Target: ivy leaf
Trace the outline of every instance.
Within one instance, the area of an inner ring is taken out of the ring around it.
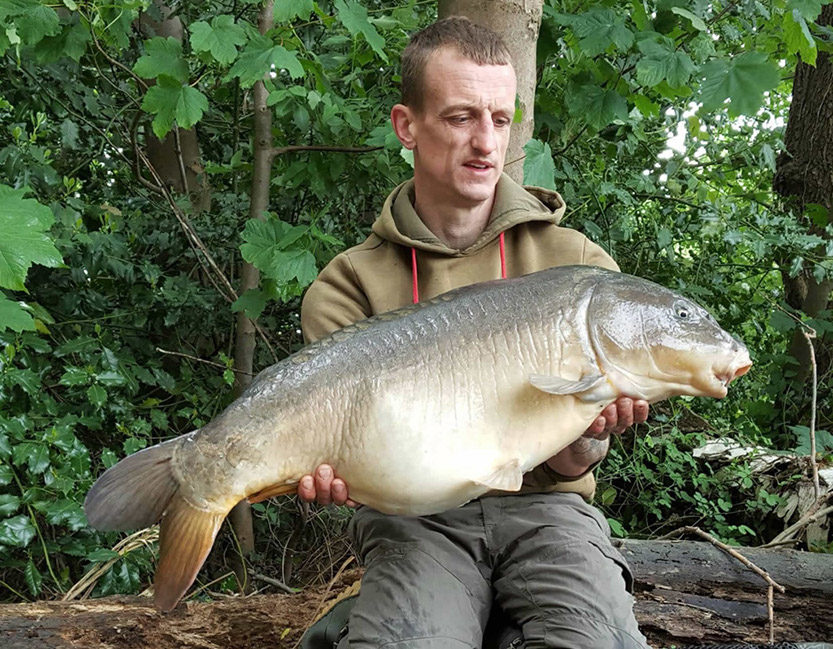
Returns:
[[[525,154],[523,172],[524,184],[555,190],[555,182],[554,178],[555,168],[551,150],[549,144],[531,138],[524,147]]]
[[[580,38],[579,46],[588,56],[595,56],[604,52],[612,45],[623,51],[629,49],[633,42],[634,35],[624,24],[623,20],[614,10],[597,6],[586,12],[576,16],[559,13],[554,16],[557,22],[571,26],[575,34]]]
[[[170,131],[175,119],[179,127],[189,129],[201,119],[208,106],[207,98],[201,92],[170,77],[164,75],[159,77],[157,84],[149,88],[142,104],[142,109],[151,114],[155,115],[152,125],[153,130],[157,137],[161,139]]]
[[[5,518],[17,511],[21,502],[19,497],[11,494],[0,494],[0,517]]]
[[[246,316],[253,320],[258,318],[264,310],[267,300],[267,295],[262,291],[258,289],[249,289],[232,304],[231,309],[234,312],[244,311]]]
[[[250,40],[246,48],[241,54],[224,79],[229,80],[238,77],[242,86],[247,87],[264,78],[272,69],[272,65],[278,68],[287,70],[293,79],[304,77],[304,69],[294,53],[287,50],[279,45],[274,45],[270,39],[261,35],[257,35]]]
[[[14,547],[26,547],[36,535],[36,531],[29,518],[23,514],[0,522],[0,545],[4,545]]]
[[[711,111],[720,108],[726,99],[730,99],[729,115],[733,117],[743,114],[754,114],[761,105],[763,92],[777,86],[780,79],[776,66],[767,59],[767,55],[762,52],[744,52],[730,61],[718,60],[710,61],[700,70],[704,78],[700,86],[700,98],[704,110]]]
[[[36,329],[34,320],[28,311],[23,307],[21,302],[13,301],[0,294],[0,332],[9,329],[19,333],[23,331],[33,331]]]
[[[287,23],[292,21],[296,18],[306,20],[315,9],[315,5],[314,0],[282,0],[274,4],[274,18],[277,23]]]
[[[571,115],[584,118],[589,125],[597,129],[601,129],[616,119],[627,120],[627,100],[614,90],[608,90],[595,85],[583,85],[581,86],[573,86],[573,90],[569,95],[568,111]]]
[[[230,64],[238,55],[237,46],[243,46],[246,42],[245,30],[234,22],[234,17],[230,15],[220,15],[213,18],[210,23],[202,21],[194,23],[190,28],[191,33],[190,40],[191,46],[195,52],[209,51],[216,61],[224,65]]]
[[[24,579],[31,594],[36,597],[40,595],[42,584],[42,576],[30,558],[24,570]]]
[[[337,11],[339,19],[354,38],[361,33],[373,49],[382,60],[388,63],[388,58],[384,50],[385,40],[368,20],[367,15],[367,9],[354,0],[335,0],[335,7]]]
[[[188,80],[189,72],[188,65],[182,56],[181,42],[173,37],[155,37],[145,41],[145,53],[134,66],[133,71],[140,77],[148,79],[156,79],[163,75],[174,78],[182,84]]]
[[[16,290],[25,290],[23,282],[32,263],[57,268],[62,262],[62,257],[50,239],[45,233],[55,220],[50,209],[31,199],[22,198],[30,191],[28,187],[13,189],[5,185],[0,185],[0,287]]]
[[[796,8],[791,12],[785,12],[783,25],[785,40],[789,53],[793,54],[797,52],[800,54],[802,61],[810,65],[815,66],[817,55],[817,47],[815,41],[803,16]]]

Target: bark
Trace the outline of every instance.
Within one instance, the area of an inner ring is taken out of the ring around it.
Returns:
[[[272,156],[272,124],[271,111],[267,105],[268,93],[263,81],[257,81],[253,88],[254,127],[253,156],[253,167],[249,214],[250,218],[264,219],[264,214],[268,209]],[[234,354],[235,381],[234,396],[238,396],[252,381],[256,331],[253,321],[241,311],[238,312]],[[242,554],[247,556],[254,552],[254,537],[251,508],[247,501],[242,501],[232,509],[229,517]],[[258,287],[260,278],[259,271],[250,263],[244,261],[241,265],[239,295]],[[273,2],[267,1],[262,7],[258,17],[258,28],[261,34],[266,34],[274,25]],[[248,585],[248,577],[242,561],[235,568],[240,583]]]
[[[182,129],[175,126],[167,135],[164,140],[159,140],[148,127],[145,149],[149,159],[169,189],[177,193],[188,193],[194,212],[210,210],[211,192],[201,164],[201,153],[196,129]],[[155,36],[172,37],[182,42],[184,38],[184,29],[179,16],[171,16],[173,9],[160,2],[155,2],[163,20],[157,22],[144,12],[140,19],[140,24],[147,37]],[[147,80],[148,85],[152,85],[156,80]]]
[[[536,46],[542,15],[543,0],[438,0],[439,17],[443,18],[452,15],[462,15],[477,23],[490,28],[502,36],[510,51],[518,82],[518,104],[523,114],[521,122],[513,125],[506,160],[505,172],[517,182],[523,182],[523,147],[532,136],[534,123],[534,102],[536,87]]]
[[[833,218],[833,106],[833,61],[828,53],[819,51],[815,68],[801,61],[797,65],[791,105],[784,140],[786,151],[778,156],[773,189],[798,213],[803,213],[807,203],[823,204],[828,210],[828,219]],[[792,278],[782,270],[786,301],[793,307],[812,317],[828,307],[833,281],[817,281],[809,269]],[[799,362],[798,385],[805,382],[810,370],[810,354],[805,340],[800,331],[796,331],[792,339],[789,353]],[[820,376],[831,361],[829,338],[826,344],[823,339],[817,342]],[[821,25],[833,26],[833,5],[828,4],[823,8],[817,23]],[[812,231],[822,235],[822,229],[814,226]]]
[[[212,649],[233,646],[237,649],[290,649],[297,646],[298,638],[327,601],[337,597],[360,576],[361,570],[347,570],[334,583],[293,595],[265,595],[219,599],[211,602],[188,601],[167,615],[155,610],[149,597],[114,597],[76,602],[39,602],[32,604],[0,605],[0,646],[11,649],[88,649],[106,647],[117,649],[198,647]],[[635,576],[635,611],[639,625],[655,648],[707,643],[765,642],[768,637],[765,587],[762,579],[709,543],[688,541],[660,542],[627,540],[621,549]],[[736,548],[786,588],[784,596],[776,592],[774,603],[775,642],[829,642],[833,636],[833,619],[830,615],[830,602],[833,598],[833,554]]]

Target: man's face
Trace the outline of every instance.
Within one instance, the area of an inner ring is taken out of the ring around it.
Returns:
[[[479,65],[450,48],[443,48],[433,53],[425,72],[423,105],[420,111],[409,109],[411,121],[408,127],[413,141],[405,145],[414,151],[415,181],[420,194],[430,193],[434,201],[441,200],[457,207],[471,207],[490,199],[503,169],[515,109],[516,77],[511,65]]]

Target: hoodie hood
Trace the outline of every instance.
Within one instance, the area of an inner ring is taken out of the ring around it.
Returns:
[[[518,224],[535,221],[549,222],[556,225],[560,222],[565,210],[564,201],[557,192],[537,187],[522,187],[503,174],[497,183],[495,201],[490,219],[485,230],[472,246],[464,250],[452,249],[439,240],[424,224],[414,209],[414,184],[412,179],[396,187],[386,200],[380,215],[372,226],[373,233],[385,240],[415,249],[453,256],[466,256],[476,252],[496,239],[501,233]]]

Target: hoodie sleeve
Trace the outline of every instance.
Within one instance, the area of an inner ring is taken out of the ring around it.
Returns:
[[[306,343],[311,343],[341,328],[372,316],[370,305],[364,292],[361,287],[354,269],[347,254],[343,253],[336,256],[321,272],[318,277],[308,289],[302,302],[301,317],[302,332]]]
[[[582,263],[588,265],[593,265],[615,271],[620,272],[619,266],[601,247],[585,237],[584,248],[582,252]]]

